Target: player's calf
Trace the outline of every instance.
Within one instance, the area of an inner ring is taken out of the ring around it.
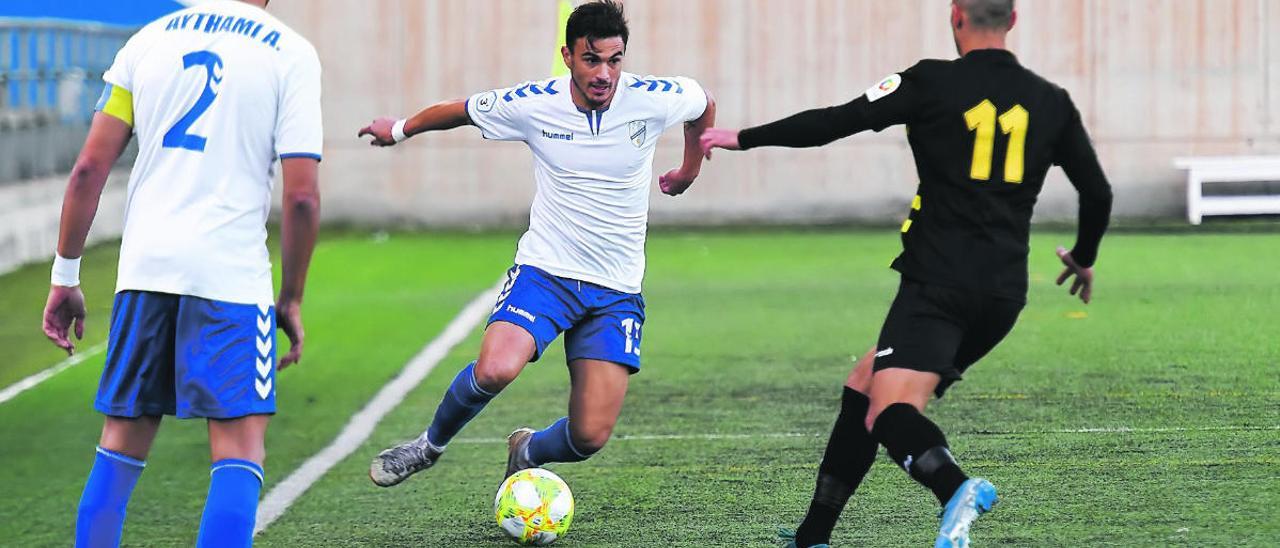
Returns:
[[[594,431],[588,435],[585,442],[576,441],[569,417],[563,417],[544,430],[535,432],[530,429],[523,428],[516,431],[508,438],[509,444],[508,476],[522,469],[541,466],[553,462],[579,462],[589,458],[604,447],[612,428],[602,431]]]
[[[161,422],[160,417],[144,415],[136,418],[112,416],[106,418],[92,468],[77,509],[76,546],[119,546],[128,501],[145,465],[145,461]]]
[[[833,429],[820,465],[813,496],[804,520],[794,534],[792,540],[799,547],[824,546],[829,542],[832,531],[844,507],[871,467],[878,451],[878,444],[864,427],[863,422],[870,402],[866,395],[849,387],[844,387],[841,410]]]
[[[209,489],[197,539],[197,547],[251,547],[260,492],[264,481],[264,473],[261,463],[265,461],[265,434],[272,415],[253,414],[240,417],[224,419],[209,419],[208,426],[212,460]]]
[[[949,450],[945,436],[940,429],[913,406],[905,403],[896,403],[887,407],[876,418],[872,434],[886,449],[892,459],[908,472],[911,477],[931,490],[942,504],[946,504],[957,490],[968,478],[954,460]]]
[[[260,490],[263,483],[263,468],[256,463],[248,460],[229,458],[211,464],[210,485],[196,544],[197,548],[214,547],[251,547]]]
[[[145,466],[145,462],[98,446],[94,463],[80,500],[76,518],[76,547],[113,547],[119,545],[128,502],[132,492]]]
[[[575,427],[569,417],[563,417],[548,427],[529,436],[527,452],[529,461],[534,467],[553,462],[577,462],[586,460],[603,448],[608,438],[611,429],[599,434],[590,434],[587,443],[580,443],[574,433]]]

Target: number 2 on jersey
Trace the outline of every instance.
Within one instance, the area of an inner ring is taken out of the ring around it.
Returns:
[[[998,121],[1002,133],[1010,136],[1005,159],[1004,174],[1004,182],[1014,184],[1021,183],[1023,179],[1026,135],[1029,123],[1029,113],[1023,106],[1017,105],[997,117],[997,107],[989,100],[985,99],[980,103],[966,112],[964,117],[969,129],[976,132],[970,176],[974,180],[986,181],[990,179],[994,152],[995,129]]]
[[[196,120],[211,106],[217,95],[214,85],[222,81],[221,71],[223,66],[221,58],[211,51],[197,51],[186,54],[182,59],[184,71],[196,66],[203,66],[206,70],[206,79],[205,88],[194,104],[163,136],[162,148],[180,148],[200,152],[205,151],[206,137],[186,133]]]

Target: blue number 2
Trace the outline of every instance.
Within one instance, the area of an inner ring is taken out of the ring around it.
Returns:
[[[186,54],[183,58],[183,66],[184,70],[197,66],[204,66],[207,72],[207,76],[205,88],[191,109],[178,120],[164,135],[162,143],[163,148],[180,148],[200,152],[205,151],[206,137],[186,133],[194,123],[212,104],[216,97],[217,93],[212,86],[222,81],[221,71],[223,63],[220,57],[211,51],[197,51]]]

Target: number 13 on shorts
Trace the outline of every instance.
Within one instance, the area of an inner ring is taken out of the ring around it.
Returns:
[[[621,326],[626,337],[625,344],[625,352],[640,357],[641,323],[639,320],[632,318],[626,318],[621,321]]]

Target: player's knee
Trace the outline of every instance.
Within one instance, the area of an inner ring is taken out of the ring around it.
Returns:
[[[482,359],[476,363],[474,371],[475,379],[478,386],[485,391],[494,394],[500,392],[513,382],[520,372],[521,367],[513,364],[503,362],[499,360],[488,360]]]
[[[868,433],[873,432],[875,423],[879,416],[879,415],[883,408],[872,407],[868,409],[867,415],[864,420],[864,425]]]
[[[910,407],[910,404],[899,402],[890,401],[884,402],[878,402],[873,400],[870,405],[867,415],[864,422],[864,425],[868,433],[874,433],[876,423],[885,411],[898,405],[904,405]]]

